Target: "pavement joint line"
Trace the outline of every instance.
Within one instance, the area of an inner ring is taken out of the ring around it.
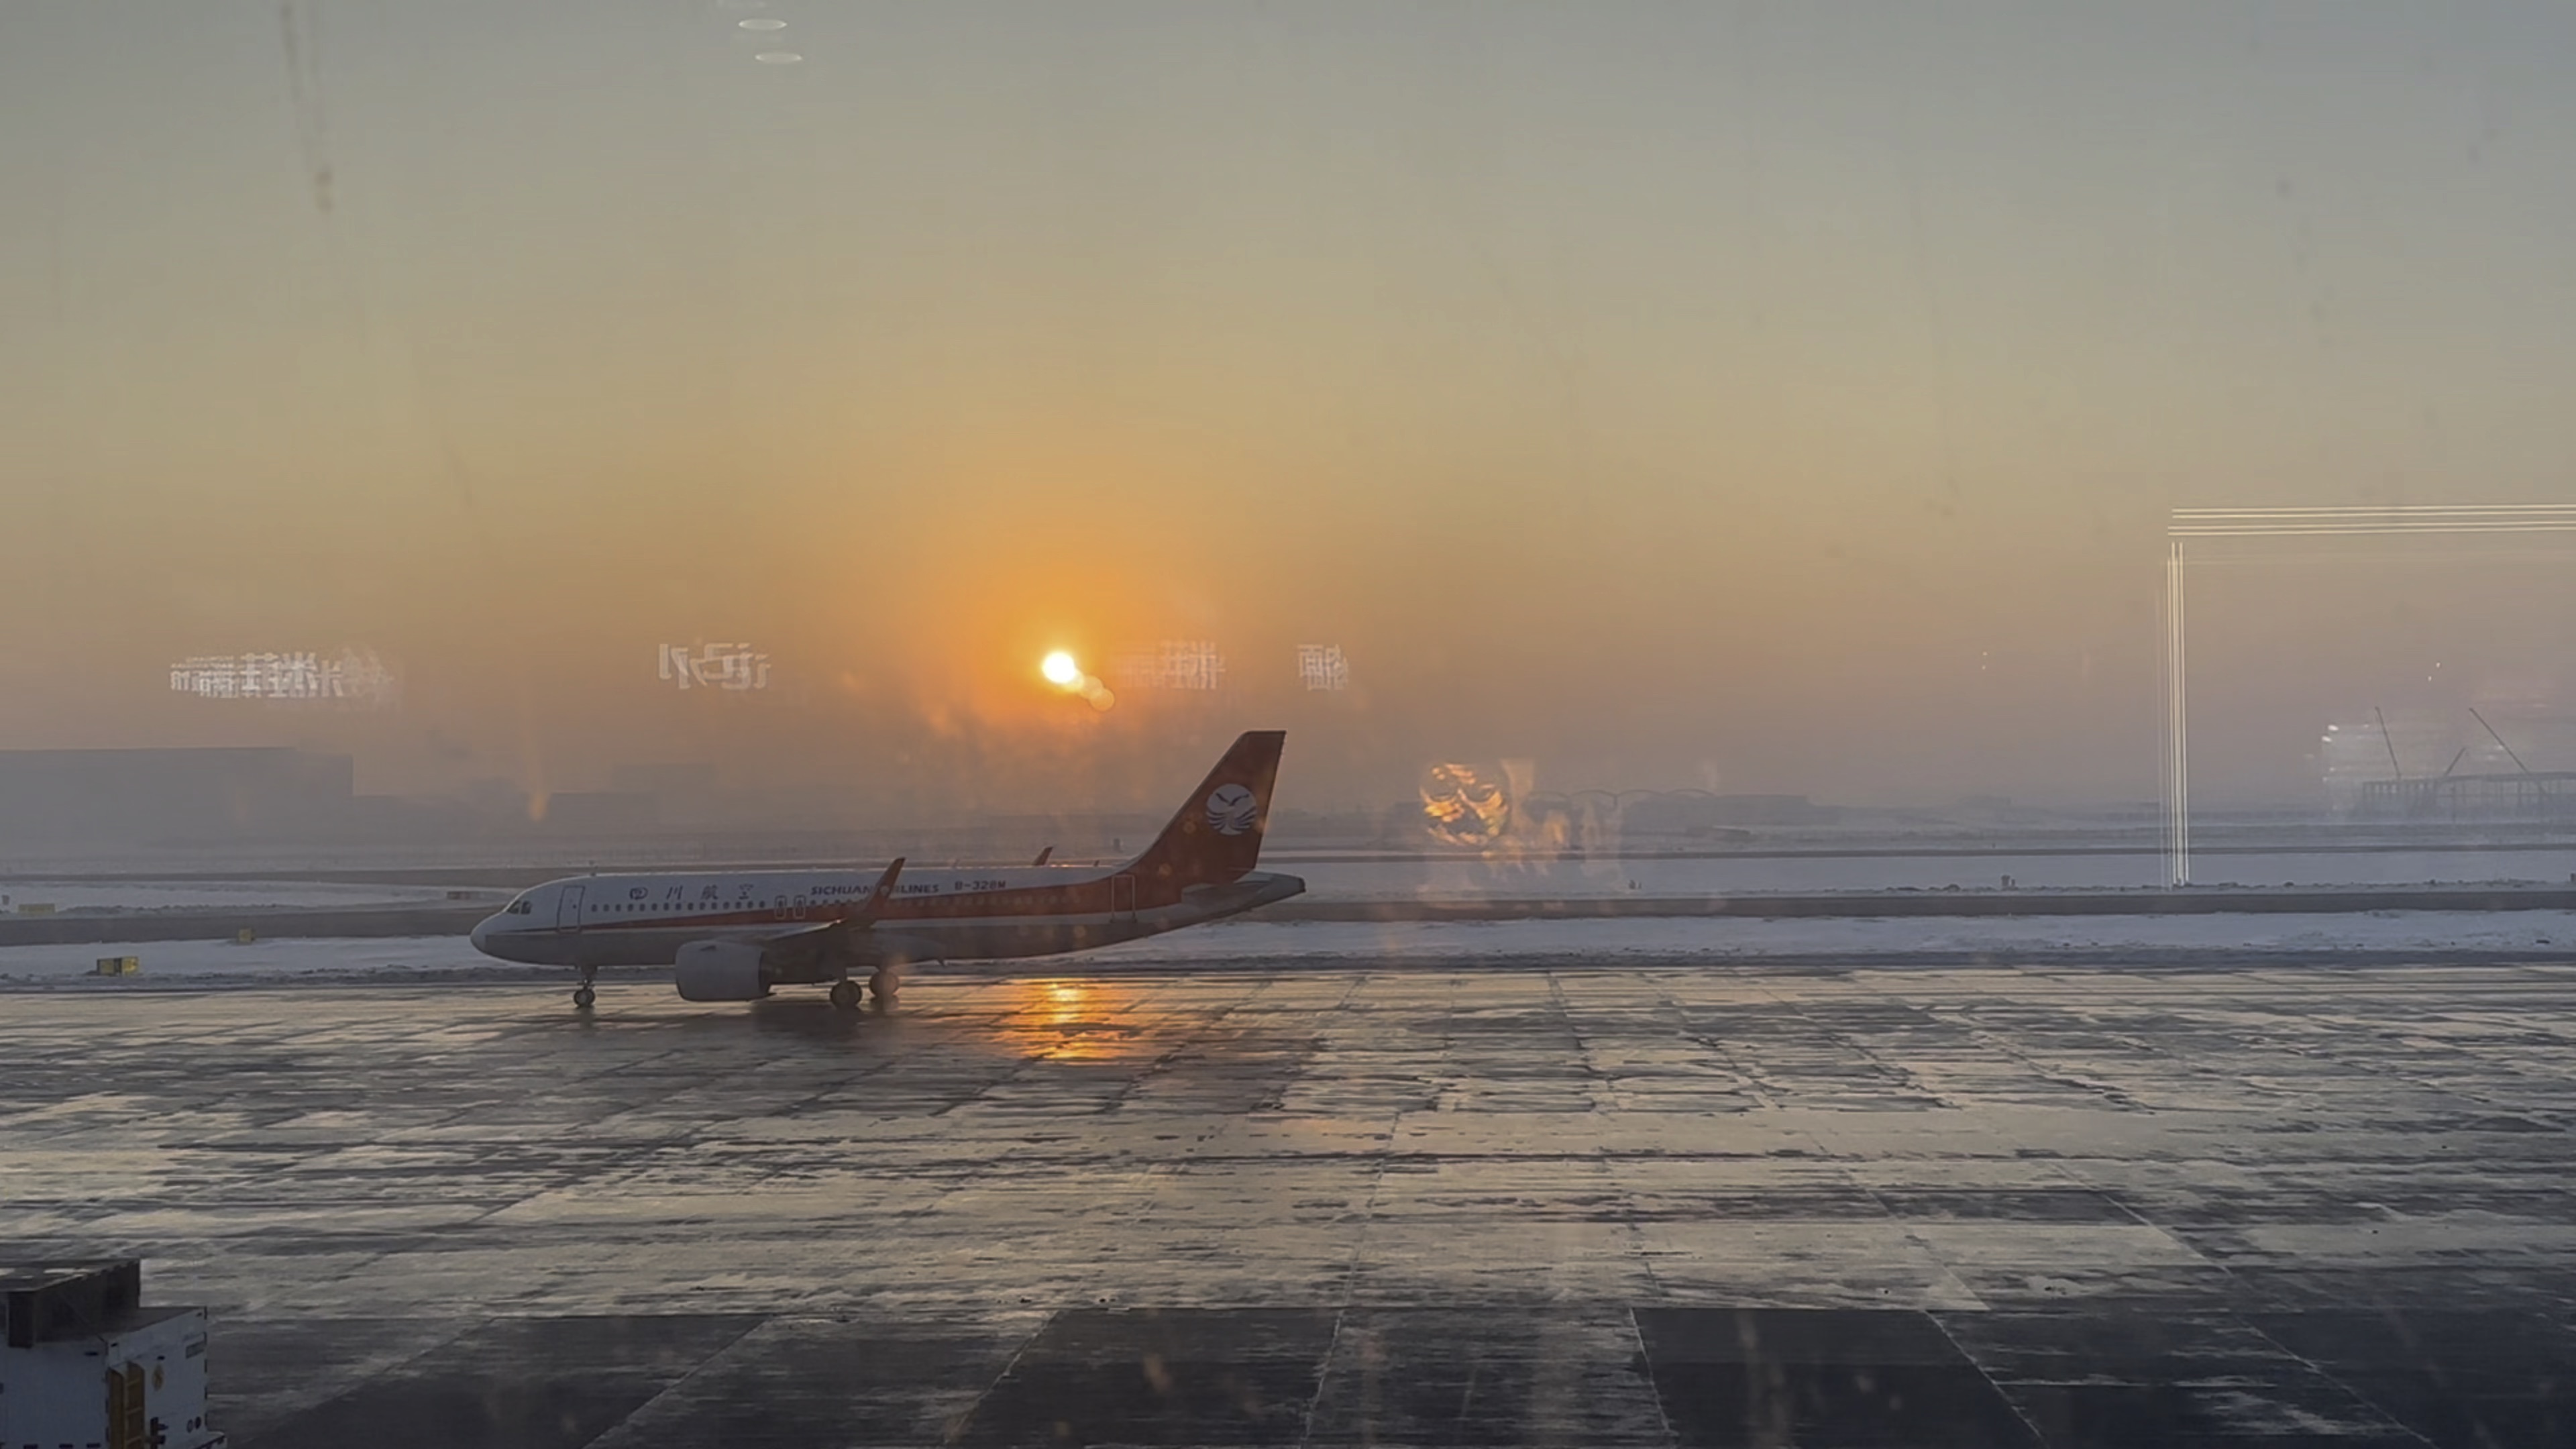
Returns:
[[[1997,1397],[2030,1434],[2032,1445],[2046,1445],[2049,1441],[2041,1427],[2015,1398],[1994,1377],[1958,1339],[1942,1313],[1927,1311],[1922,1315],[1928,1319],[1953,1351],[1993,1389]]]
[[[944,1445],[956,1445],[967,1427],[996,1389],[1008,1380],[1033,1345],[1053,1322],[1056,1314],[1051,1311],[1044,1315],[1012,1352],[999,1371],[986,1383],[966,1409],[954,1418],[940,1442]]]
[[[1315,1418],[1331,1376],[1350,1309],[1346,1301],[1334,1309],[1333,1323],[1324,1351],[1318,1360],[1315,1385],[1302,1416],[1298,1441],[1301,1446],[1312,1444]]]
[[[2260,1326],[2244,1320],[2242,1313],[2231,1315],[2250,1333],[2341,1392],[2350,1400],[2378,1419],[2385,1428],[2393,1430],[2431,1449],[2437,1449],[2433,1440],[2421,1431],[2399,1421],[2375,1400],[2362,1393],[2344,1378],[2310,1357],[2296,1352]]]
[[[645,1413],[663,1399],[677,1393],[724,1358],[745,1341],[772,1323],[791,1314],[773,1314],[756,1317],[738,1334],[693,1364],[671,1382],[663,1386],[634,1408],[617,1424],[612,1425],[588,1442],[594,1443],[615,1433],[636,1415]]]
[[[1636,1362],[1648,1366],[1648,1396],[1655,1406],[1656,1420],[1661,1429],[1665,1446],[1678,1446],[1679,1437],[1651,1371],[1652,1360],[1645,1343],[1642,1328],[1636,1316],[1636,1304],[1623,1305],[1622,1314],[1629,1338],[1636,1344]]]

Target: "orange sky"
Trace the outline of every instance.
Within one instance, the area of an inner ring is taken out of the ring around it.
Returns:
[[[1437,758],[1533,757],[1549,787],[1709,784],[1847,799],[2142,798],[2155,790],[2157,592],[2164,512],[2175,505],[2564,499],[2576,434],[2560,385],[2576,361],[2576,117],[2561,85],[2576,33],[2556,6],[2471,6],[2443,25],[2358,16],[2331,27],[2214,4],[2117,19],[2010,8],[1450,5],[837,7],[792,0],[664,7],[221,3],[165,9],[37,0],[0,11],[0,551],[2,745],[306,742],[357,750],[366,788],[601,787],[619,763],[712,758],[746,782],[829,775],[891,811],[1121,797],[1171,755],[1245,726],[1285,722],[1313,804],[1378,803]],[[2211,586],[2199,730],[2211,789],[2294,794],[2319,723],[2394,695],[2437,653],[2501,688],[2560,690],[2575,574],[2568,551],[2529,561],[2237,568]],[[172,696],[165,667],[188,654],[351,645],[400,665],[401,710],[363,717]],[[1169,638],[1217,640],[1230,666],[1214,699],[1123,698],[1104,716],[1044,689],[1037,656]],[[653,674],[658,644],[744,639],[771,655],[774,686],[757,698],[680,697]],[[1343,645],[1357,688],[1330,698],[1297,687],[1295,645]],[[2319,597],[2374,597],[2367,631]]]

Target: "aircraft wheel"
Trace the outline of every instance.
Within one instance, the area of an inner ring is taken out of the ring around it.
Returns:
[[[573,1001],[577,1009],[588,1010],[594,1006],[597,995],[591,986],[584,984],[573,993]]]
[[[830,1002],[836,1008],[846,1011],[853,1011],[859,1008],[861,1001],[861,989],[857,982],[844,978],[833,983],[829,993]]]
[[[890,973],[880,970],[869,977],[868,988],[880,1009],[889,1008],[896,1004],[898,985],[897,979]]]

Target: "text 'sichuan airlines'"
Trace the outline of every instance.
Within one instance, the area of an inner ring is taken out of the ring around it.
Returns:
[[[1104,946],[1226,917],[1300,894],[1302,879],[1256,870],[1285,733],[1265,730],[1241,735],[1146,850],[1126,864],[907,872],[900,857],[876,873],[780,870],[712,874],[588,875],[537,885],[476,926],[470,937],[477,950],[510,961],[568,966],[581,972],[575,1005],[592,1006],[596,973],[601,967],[674,964],[678,993],[693,1001],[728,1001],[764,998],[778,985],[828,985],[835,1006],[857,1007],[860,972],[881,1004],[893,1000],[903,966],[924,960],[1032,958]]]

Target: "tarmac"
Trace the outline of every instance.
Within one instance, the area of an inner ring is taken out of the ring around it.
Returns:
[[[1119,976],[921,976],[892,1014],[840,1015],[811,995],[708,1008],[638,981],[578,1016],[560,987],[391,985],[0,996],[0,1263],[141,1254],[147,1302],[210,1305],[215,1422],[238,1446],[1393,1445],[2571,1445],[2576,1415],[2576,965],[2121,967],[1601,966],[1572,958],[1503,968],[1300,964]]]

